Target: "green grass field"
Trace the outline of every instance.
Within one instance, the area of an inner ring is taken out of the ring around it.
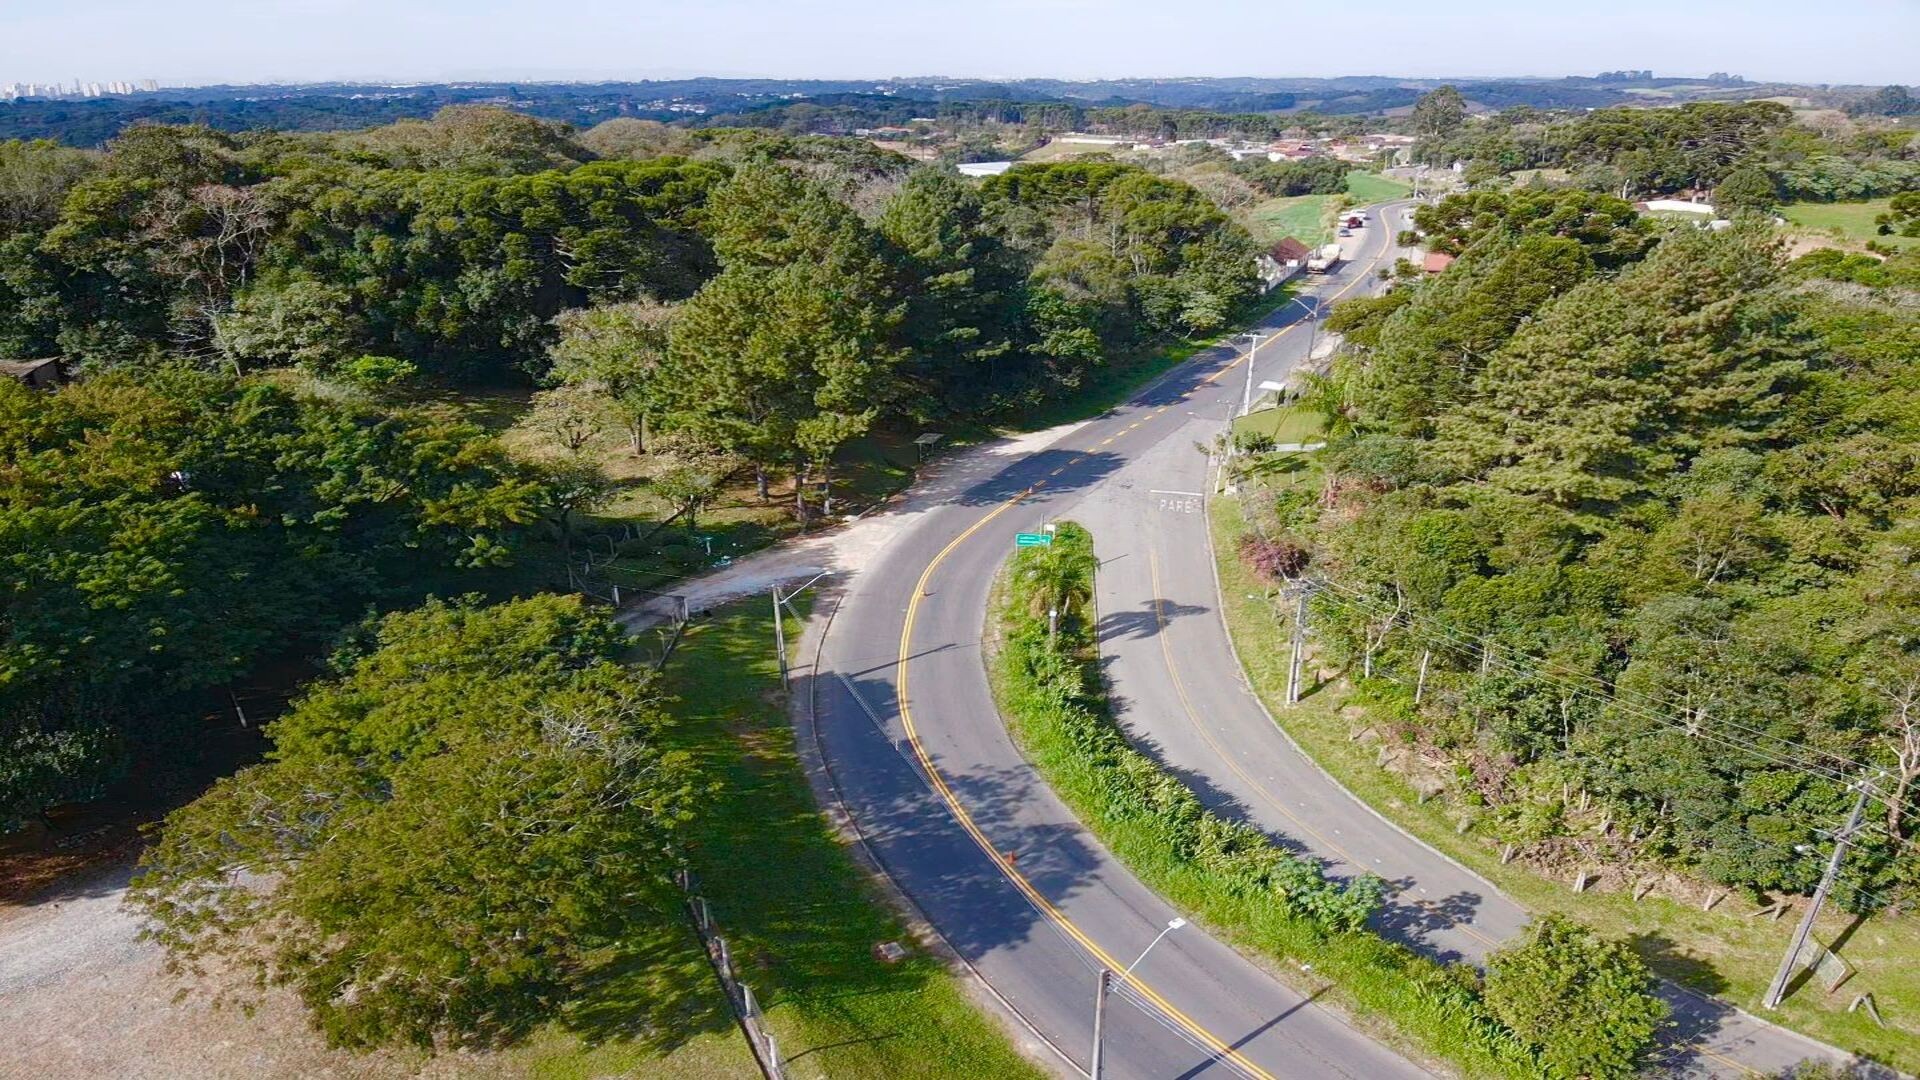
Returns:
[[[1323,421],[1320,415],[1312,410],[1290,406],[1255,411],[1234,420],[1233,429],[1236,435],[1264,435],[1279,444],[1294,444],[1314,442],[1324,439]]]
[[[1400,198],[1412,192],[1410,186],[1377,173],[1357,170],[1349,173],[1347,180],[1347,191],[1360,206]]]
[[[1878,236],[1874,217],[1888,211],[1890,198],[1863,202],[1811,203],[1791,204],[1781,208],[1781,215],[1795,225],[1857,243],[1878,241],[1904,247],[1920,247],[1920,238],[1891,236]]]
[[[1344,786],[1402,827],[1477,872],[1532,911],[1558,910],[1632,945],[1661,975],[1755,1011],[1782,952],[1794,921],[1749,917],[1757,906],[1736,895],[1723,900],[1712,913],[1656,892],[1638,903],[1625,893],[1599,890],[1575,895],[1568,883],[1548,880],[1516,864],[1501,865],[1497,845],[1472,831],[1459,832],[1459,808],[1442,799],[1423,800],[1410,782],[1376,764],[1377,744],[1353,740],[1345,685],[1337,679],[1313,689],[1296,708],[1283,706],[1289,623],[1275,615],[1265,589],[1235,556],[1235,539],[1245,527],[1238,500],[1223,497],[1212,504],[1212,522],[1227,623],[1252,686],[1294,739]],[[1860,922],[1830,907],[1816,934],[1823,942],[1848,941],[1841,953],[1859,972],[1834,995],[1815,987],[1801,988],[1766,1018],[1912,1073],[1920,1069],[1920,965],[1920,919],[1879,916]],[[1882,1029],[1864,1014],[1844,1011],[1855,995],[1871,991],[1888,1025]]]
[[[941,961],[920,951],[849,856],[814,802],[796,752],[779,685],[769,616],[756,601],[729,607],[693,627],[666,669],[666,690],[682,701],[676,711],[688,729],[688,746],[721,780],[720,800],[697,825],[691,845],[703,890],[763,1002],[795,1077],[825,1076],[881,1080],[973,1074],[1010,1077],[1037,1076],[995,1026],[966,1000]],[[913,954],[893,966],[874,958],[873,947],[887,940],[905,943]],[[801,625],[790,620],[788,640],[798,640]]]
[[[1334,198],[1328,195],[1305,195],[1269,199],[1247,210],[1243,223],[1261,244],[1270,244],[1290,235],[1311,246],[1318,246],[1334,239],[1334,231],[1325,220],[1329,202]],[[1410,192],[1409,186],[1375,173],[1356,170],[1348,174],[1348,193],[1358,205],[1366,205],[1398,198]]]
[[[1270,245],[1287,236],[1293,236],[1312,248],[1330,241],[1334,234],[1324,220],[1330,195],[1304,195],[1269,199],[1247,210],[1245,224],[1262,245]]]

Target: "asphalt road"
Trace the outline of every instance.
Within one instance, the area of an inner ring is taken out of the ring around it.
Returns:
[[[1194,446],[1211,440],[1240,401],[1245,371],[1232,348],[1210,349],[1134,399],[922,512],[845,588],[808,679],[819,746],[838,794],[874,857],[1001,1000],[1078,1069],[1088,1065],[1096,969],[1126,967],[1177,914],[1095,842],[1027,764],[1006,733],[987,688],[980,646],[988,589],[1016,534],[1070,516],[1091,528],[1102,563],[1098,591],[1103,655],[1129,732],[1216,808],[1271,830],[1278,841],[1320,855],[1337,874],[1365,867],[1397,888],[1379,928],[1437,955],[1475,959],[1525,924],[1525,913],[1486,882],[1394,828],[1319,772],[1278,730],[1245,688],[1218,615],[1203,503],[1207,460]],[[1228,1075],[1371,1078],[1421,1075],[1425,1072],[1198,928],[1171,932],[1135,970],[1133,984],[1109,1005],[1107,1075],[1152,1078]],[[1675,988],[1671,993],[1692,1046],[1678,1065],[1696,1074],[1744,1075],[1831,1053],[1818,1044]],[[1315,284],[1323,301],[1370,291],[1402,220],[1398,206],[1378,209],[1349,243],[1350,260]],[[1278,379],[1305,355],[1308,334],[1295,326],[1303,305],[1289,305],[1268,320],[1253,379]],[[1310,971],[1288,981],[1312,987]]]

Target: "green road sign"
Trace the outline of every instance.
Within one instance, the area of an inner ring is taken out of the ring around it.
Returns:
[[[1051,534],[1039,533],[1016,533],[1016,547],[1041,546],[1047,546],[1051,544],[1053,538]]]

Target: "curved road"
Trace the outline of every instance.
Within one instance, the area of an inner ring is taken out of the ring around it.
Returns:
[[[925,508],[844,590],[808,678],[816,741],[836,794],[880,864],[1001,1001],[1081,1071],[1089,1060],[1095,970],[1127,967],[1177,913],[1096,843],[1032,770],[1007,735],[987,688],[980,647],[988,588],[1016,533],[1068,515],[1090,526],[1103,564],[1098,585],[1101,641],[1121,718],[1133,737],[1212,804],[1326,860],[1336,873],[1364,866],[1397,886],[1380,928],[1434,954],[1475,959],[1523,925],[1526,914],[1487,883],[1389,825],[1321,773],[1287,741],[1246,689],[1218,616],[1203,500],[1207,459],[1197,451],[1240,403],[1244,372],[1232,348],[1214,347],[1129,401],[1041,450],[959,486],[950,502]],[[1151,1078],[1223,1075],[1382,1078],[1426,1073],[1196,927],[1167,934],[1108,1007],[1106,1075]],[[1692,1048],[1679,1063],[1698,1074],[1742,1075],[1833,1052],[1709,1000],[1673,990]],[[1370,224],[1350,241],[1353,258],[1317,284],[1321,302],[1368,291],[1402,221],[1399,204],[1371,209]],[[1305,354],[1307,334],[1292,332],[1302,305],[1289,305],[1265,324],[1255,380],[1278,378]],[[1288,981],[1312,987],[1309,971]]]

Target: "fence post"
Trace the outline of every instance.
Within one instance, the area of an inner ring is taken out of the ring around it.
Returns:
[[[774,1036],[763,1024],[764,1015],[750,987],[735,975],[730,949],[724,936],[718,933],[705,898],[691,893],[695,880],[691,870],[683,868],[675,875],[681,886],[688,894],[688,910],[735,1019],[766,1080],[784,1080],[784,1071]]]

